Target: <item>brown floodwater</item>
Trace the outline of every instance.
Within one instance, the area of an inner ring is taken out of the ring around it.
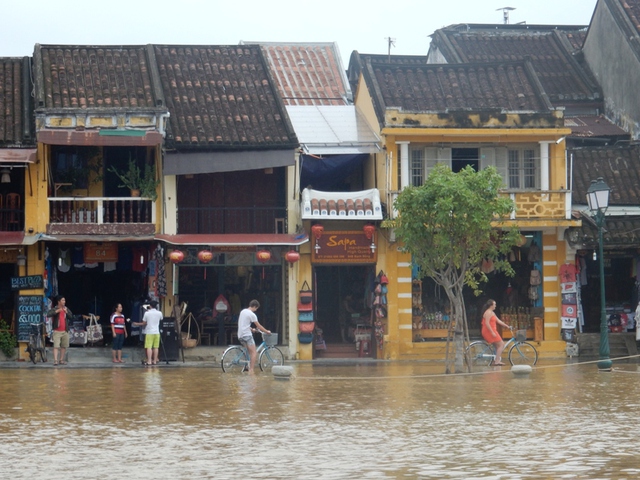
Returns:
[[[639,477],[640,371],[637,364],[616,365],[613,373],[598,372],[595,365],[542,365],[529,375],[516,376],[506,367],[470,375],[438,375],[443,367],[424,363],[376,363],[368,365],[340,366],[295,365],[293,380],[276,380],[270,375],[225,374],[218,368],[174,366],[151,368],[20,368],[0,370],[0,470],[3,478],[105,479],[286,478],[322,478],[535,479],[635,479]]]

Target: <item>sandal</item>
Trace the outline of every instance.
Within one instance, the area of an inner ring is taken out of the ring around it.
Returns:
[[[496,362],[498,363],[493,363],[493,366],[505,366],[506,364],[502,362]]]
[[[60,365],[67,365],[67,362],[65,361],[60,361]]]
[[[54,366],[58,366],[58,362],[54,362],[53,365]]]

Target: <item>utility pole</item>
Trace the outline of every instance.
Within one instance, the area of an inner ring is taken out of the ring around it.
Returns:
[[[505,25],[509,24],[509,12],[514,10],[517,8],[511,7],[504,7],[496,9],[496,11],[503,11],[503,22]]]
[[[392,45],[394,48],[396,39],[391,37],[385,37],[386,41],[387,39],[388,47],[388,63],[390,63],[390,53]]]

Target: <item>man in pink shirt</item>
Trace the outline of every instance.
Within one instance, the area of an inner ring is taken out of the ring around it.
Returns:
[[[54,298],[56,306],[47,312],[47,316],[51,318],[53,331],[52,336],[53,346],[54,366],[57,366],[58,364],[67,365],[65,358],[66,350],[69,346],[69,332],[70,322],[73,314],[66,306],[66,300],[63,296],[59,295]]]

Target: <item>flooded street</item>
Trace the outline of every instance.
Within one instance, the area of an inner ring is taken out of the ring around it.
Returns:
[[[640,371],[636,364],[616,365],[613,373],[599,373],[595,365],[542,365],[529,376],[515,376],[506,368],[474,375],[440,376],[443,367],[421,363],[376,364],[353,366],[318,366],[303,364],[294,365],[295,378],[286,382],[261,373],[253,377],[221,373],[219,368],[173,367],[112,369],[66,368],[21,368],[0,370],[0,438],[2,442],[0,469],[3,478],[108,479],[225,478],[329,478],[636,479],[640,474],[638,433],[640,409]]]

